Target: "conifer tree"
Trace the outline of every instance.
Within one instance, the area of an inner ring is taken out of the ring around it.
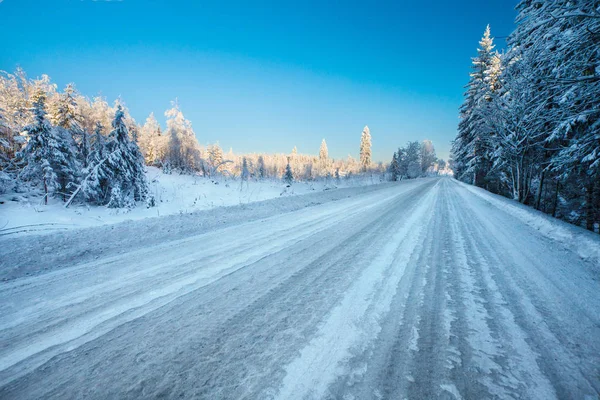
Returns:
[[[390,164],[390,168],[391,180],[393,181],[397,181],[400,175],[400,168],[398,158],[398,156],[396,152],[394,152],[392,160]]]
[[[87,199],[98,204],[106,204],[112,208],[125,207],[133,207],[136,201],[142,201],[146,199],[148,189],[145,174],[145,167],[142,155],[136,143],[130,141],[128,129],[124,120],[124,113],[122,107],[118,105],[112,125],[113,129],[109,136],[109,140],[105,147],[106,156],[92,167],[91,176],[86,180],[84,190]]]
[[[54,128],[50,124],[46,118],[45,102],[46,97],[44,92],[40,91],[36,93],[33,105],[34,122],[25,128],[29,139],[19,156],[25,164],[18,177],[41,184],[44,191],[44,201],[46,205],[51,193],[58,191],[65,197],[70,185],[76,181],[77,167],[75,163],[75,157],[62,135]]]
[[[325,139],[323,139],[320,147],[319,156],[319,160],[321,164],[324,169],[327,165],[328,157],[328,150],[327,145]]]
[[[365,126],[363,130],[361,135],[360,152],[360,164],[362,172],[366,172],[370,168],[372,160],[371,159],[372,155],[371,148],[371,135],[368,126]]]
[[[484,179],[491,166],[491,155],[493,151],[493,145],[491,141],[490,129],[486,126],[485,108],[492,90],[496,85],[500,67],[500,58],[494,51],[494,45],[489,24],[485,30],[482,38],[479,43],[478,56],[472,60],[472,71],[465,95],[465,99],[460,110],[460,119],[458,137],[453,143],[453,150],[457,177],[462,180],[469,181],[479,186],[484,186]]]
[[[258,164],[258,175],[259,179],[264,179],[266,176],[266,170],[264,158],[262,155],[260,155],[257,162]]]
[[[285,169],[284,180],[288,185],[291,185],[293,183],[294,179],[294,178],[290,164],[288,159],[288,162]]]

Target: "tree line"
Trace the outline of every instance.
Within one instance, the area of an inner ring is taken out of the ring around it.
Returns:
[[[460,119],[457,136],[452,145],[450,162],[456,178],[516,200],[549,214],[598,232],[600,221],[600,11],[595,2],[563,0],[522,0],[517,7],[516,28],[507,39],[507,50],[501,53],[495,50],[495,45],[488,25],[479,44],[477,55],[473,60],[470,78],[460,112]]]
[[[393,156],[389,166],[390,180],[395,181],[403,179],[412,179],[430,174],[435,174],[442,173],[446,168],[446,162],[442,159],[437,158],[433,144],[429,139],[422,142],[414,141],[409,141],[405,147],[399,147],[397,151],[393,153]]]
[[[318,156],[300,154],[295,147],[289,154],[234,154],[232,150],[225,153],[218,143],[201,146],[190,121],[186,119],[177,102],[165,112],[166,129],[162,129],[153,113],[141,124],[137,124],[120,98],[111,107],[103,97],[87,98],[76,91],[74,84],[68,84],[61,93],[46,74],[37,79],[29,79],[21,68],[13,73],[0,72],[0,192],[22,192],[42,190],[46,204],[49,197],[61,198],[67,205],[75,201],[112,207],[130,207],[139,201],[153,202],[148,195],[145,166],[157,166],[167,173],[192,173],[207,177],[229,177],[247,181],[251,179],[282,179],[287,183],[320,179],[340,179],[362,174],[385,174],[386,166],[372,161],[370,130],[366,125],[361,134],[358,161],[349,155],[346,159],[333,159],[329,157],[326,140],[322,141]]]

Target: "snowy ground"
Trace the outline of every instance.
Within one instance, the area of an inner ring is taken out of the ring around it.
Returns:
[[[447,177],[316,193],[310,207],[298,197],[268,201],[250,212],[251,220],[240,217],[200,226],[197,214],[147,220],[43,236],[33,236],[0,240],[1,269],[12,269],[10,280],[0,283],[0,398],[248,398],[313,399],[463,398],[596,399],[600,392],[600,268],[592,253],[600,248],[599,237],[555,221],[560,229],[571,230],[570,239],[556,240],[553,229],[540,229],[538,214],[531,211],[527,218],[508,200],[475,191]],[[570,241],[583,238],[590,244],[592,256],[582,257]],[[157,236],[149,227],[153,220],[170,227]],[[110,243],[100,253],[95,250],[104,241]],[[27,251],[15,251],[18,245],[29,246]],[[46,257],[35,254],[48,247]],[[79,251],[87,243],[89,252]]]
[[[61,199],[51,199],[49,205],[44,206],[41,194],[18,194],[14,193],[0,194],[0,236],[10,236],[34,233],[50,233],[62,230],[116,223],[127,220],[134,220],[176,214],[187,214],[197,211],[223,206],[241,205],[269,199],[305,194],[338,188],[365,186],[379,183],[379,176],[342,179],[338,182],[321,180],[313,182],[296,182],[289,188],[280,180],[248,181],[242,185],[241,181],[223,178],[210,179],[191,175],[165,174],[158,168],[148,167],[147,175],[151,194],[156,199],[156,206],[151,208],[141,205],[131,210],[122,209],[118,210],[75,204],[66,209]]]

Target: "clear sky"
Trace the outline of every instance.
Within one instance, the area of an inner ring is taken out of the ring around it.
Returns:
[[[331,157],[357,156],[362,128],[367,124],[372,132],[374,160],[387,162],[395,148],[411,140],[432,139],[440,157],[446,158],[458,121],[458,109],[468,77],[471,57],[475,55],[479,38],[489,22],[494,36],[503,37],[512,32],[516,0],[359,1],[281,1],[25,0],[0,0],[0,18],[4,35],[0,49],[0,70],[12,71],[19,65],[32,77],[47,73],[61,90],[67,82],[74,82],[79,91],[90,97],[101,93],[111,102],[120,95],[136,120],[142,123],[152,110],[164,126],[164,112],[176,97],[185,116],[191,120],[201,144],[220,142],[226,152],[231,146],[236,152],[289,152],[295,144],[300,152],[317,154],[322,137],[326,139]],[[502,47],[504,38],[496,41]]]

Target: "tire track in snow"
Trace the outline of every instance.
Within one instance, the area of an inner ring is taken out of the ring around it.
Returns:
[[[457,200],[453,194],[451,204],[451,213],[456,216],[452,230],[458,252],[456,255],[458,284],[461,288],[463,302],[465,309],[465,318],[459,337],[464,338],[462,364],[462,369],[457,372],[461,375],[459,390],[463,392],[466,398],[477,397],[521,397],[547,399],[555,397],[551,384],[536,364],[537,355],[526,343],[524,334],[512,315],[506,308],[507,301],[497,294],[498,289],[487,263],[478,249],[474,234],[469,229],[472,223],[462,207],[464,203]],[[530,382],[524,388],[522,382]],[[474,380],[478,385],[471,384]]]
[[[314,301],[319,300],[321,306],[326,305],[323,301],[330,301],[319,292],[328,292],[332,295],[331,289],[335,289],[341,295],[346,287],[339,281],[338,277],[351,278],[345,265],[352,265],[356,263],[358,257],[367,256],[358,247],[355,252],[348,253],[347,249],[328,247],[329,254],[322,254],[326,263],[315,260],[309,266],[302,264],[297,267],[292,264],[289,276],[293,273],[295,268],[297,273],[289,282],[276,289],[271,289],[255,302],[225,323],[230,326],[234,334],[226,336],[227,340],[222,340],[215,342],[205,350],[216,351],[220,357],[210,359],[200,363],[204,370],[198,374],[207,377],[206,385],[202,387],[197,387],[198,382],[187,380],[188,384],[197,393],[214,393],[215,388],[221,385],[223,393],[227,393],[227,384],[223,380],[228,378],[228,374],[223,368],[238,368],[228,372],[236,374],[245,374],[241,381],[257,379],[256,375],[249,372],[248,367],[248,357],[252,357],[257,352],[251,352],[244,357],[240,357],[241,345],[246,350],[253,350],[246,347],[247,343],[244,337],[249,336],[253,338],[254,346],[265,346],[269,344],[268,340],[285,325],[285,319],[291,320],[289,316],[290,311],[283,312],[281,304],[288,305],[293,309],[303,311],[297,315],[304,317],[307,321],[296,321],[295,325],[300,326],[304,323],[313,324],[317,322],[306,317],[314,314],[319,315],[315,309],[302,310],[302,307],[308,307],[306,300]],[[427,189],[434,182],[430,181],[419,185],[411,186],[409,190],[399,190],[386,194],[385,201],[373,202],[372,198],[362,199],[352,218],[345,218],[351,215],[348,213],[335,224],[330,224],[327,231],[321,231],[324,239],[330,238],[338,227],[342,228],[347,223],[355,222],[358,217],[361,225],[357,226],[354,240],[359,238],[365,247],[373,236],[377,234],[377,228],[384,228],[397,224],[396,218],[389,218],[397,213],[397,200],[405,198],[412,193],[416,197],[409,202],[416,203],[420,199],[419,194]],[[249,266],[254,270],[261,265],[281,271],[285,276],[289,267],[282,257],[285,248],[277,253],[271,254]],[[197,303],[196,297],[204,292],[197,292],[191,291],[186,294],[181,294],[181,305],[186,305],[185,299],[192,304]],[[310,247],[306,247],[298,251],[299,259],[306,258],[307,253],[319,253],[322,247],[317,247],[317,252],[310,252]],[[279,282],[268,282],[263,286],[256,286],[255,281],[251,287],[255,290],[267,288]],[[26,381],[21,381],[5,389],[14,390],[19,387],[23,390]],[[155,385],[144,379],[143,391],[147,390]],[[342,241],[346,233],[352,231],[342,230],[345,234],[334,236]],[[319,236],[318,231],[304,239],[311,241],[313,236]],[[240,297],[240,304],[247,304],[248,298]],[[59,359],[70,359],[69,355],[60,355]],[[225,282],[232,282],[232,275],[230,274]],[[125,331],[125,327],[119,326],[119,332]],[[189,367],[193,371],[196,367],[195,363]],[[333,263],[336,268],[325,268]],[[246,267],[245,277],[251,272]],[[57,386],[53,383],[47,382],[52,388]],[[93,348],[85,345],[86,352]],[[262,323],[254,323],[260,319],[265,319]],[[246,388],[256,387],[249,383]],[[364,207],[362,203],[368,203],[369,207]],[[166,376],[170,376],[171,371],[167,371]],[[373,215],[377,215],[377,219],[373,220]],[[369,228],[369,224],[373,224],[373,229]],[[275,307],[274,312],[267,311]],[[177,315],[181,315],[181,311],[177,310]],[[123,355],[114,355],[121,359]],[[157,377],[160,383],[163,377]],[[47,393],[43,387],[41,393]],[[245,334],[238,339],[238,334]],[[250,321],[254,324],[247,327]],[[297,243],[289,243],[296,247]],[[127,375],[129,371],[121,371]],[[169,364],[174,361],[169,359]],[[182,380],[181,375],[177,380]],[[327,246],[331,244],[329,239]],[[264,352],[265,356],[270,352]],[[357,264],[355,268],[361,267]],[[187,388],[186,393],[191,389]]]
[[[156,256],[156,249],[147,249],[123,256],[86,264],[72,269],[78,273],[87,273],[91,280],[77,280],[77,275],[71,276],[71,269],[62,269],[48,274],[8,283],[0,296],[10,298],[25,290],[32,294],[29,308],[12,306],[13,313],[7,312],[6,307],[11,305],[11,301],[2,302],[4,308],[0,321],[6,321],[7,331],[0,331],[0,385],[5,384],[63,351],[69,351],[104,334],[117,326],[135,319],[172,301],[176,298],[205,286],[227,275],[272,253],[291,246],[300,240],[337,224],[362,212],[391,203],[398,197],[421,187],[422,183],[393,192],[376,193],[359,199],[361,206],[357,207],[357,201],[346,201],[342,208],[326,208],[326,213],[310,213],[309,218],[286,221],[275,229],[264,229],[259,225],[249,237],[244,237],[237,251],[232,254],[224,251],[228,246],[219,243],[214,249],[210,247],[197,250],[196,243],[212,235],[205,234],[195,238],[181,240],[161,246],[165,252]],[[45,303],[43,299],[48,279],[55,279],[55,287],[60,287],[64,294],[57,301]],[[22,367],[6,373],[8,368],[34,355],[38,359],[29,361],[26,368]],[[78,289],[64,292],[65,280],[71,281],[78,285]],[[97,269],[105,263],[111,267],[102,274]],[[127,265],[138,265],[131,273],[127,273]],[[172,248],[182,249],[183,257],[176,252],[174,258]],[[206,263],[211,266],[199,269],[197,265]],[[240,226],[224,230],[234,232]],[[152,266],[144,268],[147,263]]]
[[[522,369],[521,383],[526,382],[527,396],[533,398],[580,398],[595,397],[599,395],[600,381],[598,377],[600,357],[588,347],[585,352],[580,351],[579,344],[584,343],[598,350],[600,329],[598,322],[598,314],[593,322],[581,317],[594,314],[587,310],[577,310],[581,302],[571,300],[569,295],[553,287],[554,283],[538,271],[543,270],[553,271],[560,270],[562,257],[570,258],[574,255],[546,247],[536,253],[540,260],[531,257],[523,243],[524,238],[530,246],[538,247],[536,233],[529,238],[521,232],[515,233],[505,220],[494,221],[504,226],[499,230],[490,220],[494,213],[484,216],[479,208],[471,204],[472,198],[464,195],[465,189],[457,185],[453,188],[460,195],[464,218],[470,223],[463,225],[471,237],[485,234],[489,240],[478,242],[480,248],[481,266],[489,268],[488,276],[492,277],[490,290],[503,302],[500,311],[511,318],[519,327],[514,335],[519,342],[514,348],[520,354],[524,348],[529,348],[537,355],[533,361],[551,387],[543,392],[533,390],[532,386],[539,384],[542,379]],[[560,314],[567,319],[580,316],[575,324],[556,319]],[[580,329],[582,325],[591,333],[587,336],[582,335]],[[520,366],[517,354],[513,365]],[[573,334],[576,338],[575,343],[571,342]],[[598,297],[587,297],[596,301]],[[538,296],[546,297],[539,300]]]
[[[387,314],[397,286],[412,252],[418,243],[419,234],[414,234],[413,229],[420,233],[425,227],[426,215],[431,214],[439,183],[428,192],[400,230],[395,232],[382,251],[364,271],[358,281],[348,290],[341,303],[333,309],[317,334],[301,352],[299,357],[286,366],[286,374],[276,398],[287,399],[320,398],[325,395],[328,387],[337,377],[345,372],[341,363],[351,356],[351,349],[375,338],[380,329],[378,320]],[[386,292],[382,298],[377,299],[377,293]]]

